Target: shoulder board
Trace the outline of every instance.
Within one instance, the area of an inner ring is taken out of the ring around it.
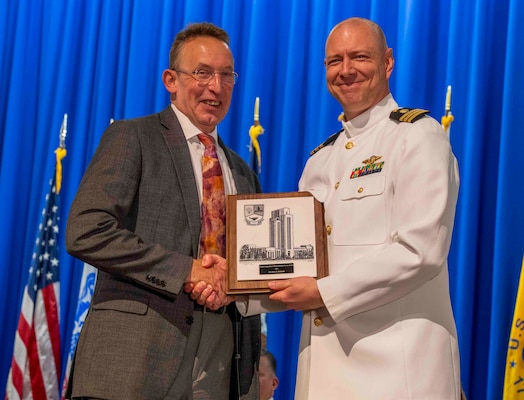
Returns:
[[[390,115],[390,119],[395,120],[401,122],[405,122],[412,123],[422,118],[429,113],[429,110],[420,109],[414,108],[399,108],[392,111]]]
[[[310,156],[312,156],[317,152],[323,148],[334,143],[338,136],[343,130],[342,128],[341,130],[333,134],[325,141],[310,152]]]

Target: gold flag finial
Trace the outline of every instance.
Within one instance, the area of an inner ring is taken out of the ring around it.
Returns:
[[[449,131],[451,123],[454,119],[454,118],[451,112],[451,85],[448,85],[446,96],[445,105],[445,114],[442,116],[441,121],[442,126],[445,132],[449,135]]]
[[[56,158],[56,193],[59,194],[61,189],[62,173],[62,165],[61,160],[66,156],[67,152],[65,146],[65,141],[67,134],[67,112],[64,116],[60,131],[59,138],[59,147],[55,150]]]
[[[259,120],[259,114],[260,100],[257,96],[255,100],[254,111],[254,122],[249,131],[250,141],[249,149],[253,163],[253,165],[256,160],[256,171],[254,172],[261,173],[261,153],[260,146],[258,140],[258,136],[264,133],[264,128],[260,125]]]

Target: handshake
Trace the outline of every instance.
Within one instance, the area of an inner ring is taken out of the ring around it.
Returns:
[[[211,310],[216,310],[237,300],[237,296],[226,295],[227,264],[227,260],[217,255],[211,254],[205,254],[201,260],[194,260],[191,271],[186,280],[184,287],[185,292],[189,293],[191,298],[201,305],[206,307]],[[269,295],[269,300],[278,301],[285,304],[286,309],[299,311],[300,310],[312,310],[322,307],[324,304],[319,292],[316,278],[304,276],[287,279],[268,282],[268,286],[271,291]]]
[[[204,306],[212,310],[216,310],[236,300],[236,296],[227,296],[226,291],[227,265],[227,260],[215,254],[206,254],[199,260],[194,260],[190,273],[187,278],[184,286],[184,290],[189,293],[191,298],[199,304]]]

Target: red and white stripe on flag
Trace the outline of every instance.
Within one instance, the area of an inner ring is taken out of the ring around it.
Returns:
[[[50,191],[46,197],[46,206],[42,212],[42,219],[40,223],[36,240],[27,284],[24,290],[18,328],[16,333],[11,368],[8,377],[5,400],[59,400],[59,383],[61,370],[60,361],[59,304],[59,267],[57,239],[59,218],[59,198],[55,190],[55,179],[53,178]]]

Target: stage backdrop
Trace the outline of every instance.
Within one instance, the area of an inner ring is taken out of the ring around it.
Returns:
[[[168,105],[168,96],[161,82],[161,71],[168,66],[168,52],[175,34],[189,22],[210,21],[228,30],[239,76],[230,111],[218,130],[225,141],[247,160],[249,136],[255,98],[260,96],[260,120],[266,132],[259,139],[262,152],[261,182],[265,192],[294,191],[309,152],[341,126],[337,119],[341,109],[326,90],[323,62],[325,40],[332,25],[350,16],[369,17],[383,27],[396,60],[390,88],[401,106],[426,108],[439,121],[444,111],[447,86],[452,85],[452,112],[455,118],[450,130],[452,144],[460,165],[461,185],[450,263],[451,294],[459,332],[463,384],[469,399],[501,399],[507,346],[524,245],[524,216],[523,193],[524,171],[524,114],[518,105],[524,89],[524,2],[517,0],[374,0],[253,0],[77,0],[20,0],[0,2],[0,209],[3,213],[0,234],[0,392],[5,387],[19,312],[41,210],[54,167],[55,150],[64,113],[68,113],[67,156],[63,161],[62,204],[59,238],[61,278],[61,350],[63,367],[67,358],[83,265],[64,251],[64,230],[67,214],[82,175],[110,119],[132,118],[159,111]],[[268,315],[268,348],[278,357],[280,384],[275,400],[293,399],[300,319],[299,313],[287,312]],[[431,349],[421,349],[421,357],[432,357]]]

